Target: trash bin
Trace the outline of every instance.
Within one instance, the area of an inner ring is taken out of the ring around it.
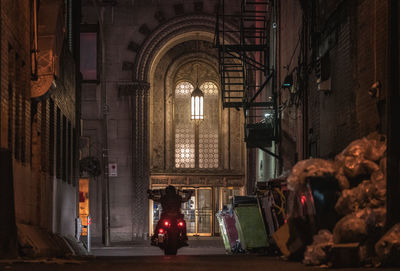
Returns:
[[[335,225],[340,218],[340,217],[335,210],[335,205],[340,195],[340,191],[338,183],[336,179],[332,177],[308,177],[309,184],[312,192],[313,200],[316,212],[315,217],[316,227],[318,230],[323,229],[327,229],[332,231]]]
[[[267,182],[264,182],[263,185],[257,184],[257,186],[261,188],[258,193],[262,195],[259,197],[259,201],[261,210],[264,217],[265,226],[268,234],[271,237],[281,226],[285,224],[286,216],[286,212],[285,207],[286,203],[287,191],[286,185],[284,182],[277,179],[274,179]]]
[[[235,224],[235,218],[232,212],[232,210],[225,210],[218,212],[216,215],[220,226],[220,230],[223,240],[226,252],[228,253],[232,253],[232,247],[234,247],[238,238],[238,233]]]
[[[255,196],[236,196],[233,198],[234,212],[236,223],[236,228],[238,232],[239,239],[242,246],[245,250],[252,250],[264,248],[268,247],[269,245],[267,234],[258,201]]]

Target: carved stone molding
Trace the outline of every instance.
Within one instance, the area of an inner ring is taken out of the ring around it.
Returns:
[[[128,46],[128,50],[129,50],[136,53],[139,49],[140,47],[140,45],[135,42],[131,41]]]
[[[133,70],[134,66],[134,63],[133,63],[129,61],[123,61],[122,70],[124,71]]]
[[[150,84],[148,82],[142,81],[136,81],[132,82],[122,83],[118,84],[118,96],[121,97],[125,97],[148,94],[147,94],[150,88]]]
[[[176,37],[185,33],[197,31],[207,32],[214,35],[215,29],[215,16],[204,14],[192,14],[190,15],[180,16],[168,21],[161,25],[151,33],[142,45],[141,48],[136,57],[133,73],[133,79],[140,81],[148,81],[148,73],[152,62],[155,56],[167,43],[167,42]],[[238,38],[237,36],[227,34],[226,39],[228,40],[237,42]],[[229,24],[225,27],[229,28]]]
[[[165,22],[166,20],[166,19],[165,15],[163,11],[160,10],[156,12],[154,16],[154,17],[160,24]]]
[[[133,184],[134,205],[133,212],[135,215],[133,218],[133,231],[140,236],[144,236],[147,232],[148,210],[148,204],[146,192],[149,186],[149,171],[148,130],[148,113],[149,96],[148,94],[150,85],[147,82],[137,81],[118,85],[119,91],[129,98],[131,107],[130,115],[134,116],[132,120],[132,135],[131,140]]]
[[[230,175],[229,173],[223,174],[213,174],[206,173],[202,174],[188,174],[182,175],[152,174],[149,176],[150,180],[149,187],[157,186],[157,187],[170,185],[179,186],[207,187],[211,186],[216,187],[243,187],[245,183],[245,179],[244,175]]]

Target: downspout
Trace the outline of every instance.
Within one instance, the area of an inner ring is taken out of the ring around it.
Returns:
[[[81,12],[81,7],[79,2],[70,0],[72,10],[71,14],[73,14],[72,21],[72,52],[75,62],[75,104],[76,102],[75,111],[75,129],[74,140],[75,144],[74,149],[74,161],[73,165],[74,171],[74,182],[76,185],[76,195],[79,195],[79,142],[80,138],[83,134],[81,132],[81,85],[82,81],[80,75],[79,66],[80,68],[80,31],[79,31]],[[79,217],[79,197],[77,197],[75,201],[76,203],[76,216]]]
[[[307,70],[308,56],[308,51],[309,23],[307,18],[310,18],[310,10],[308,4],[303,6],[302,19],[302,39],[303,39],[302,43],[303,50],[299,53],[303,55],[299,57],[302,63],[299,63],[299,69],[301,64],[302,66],[301,72],[302,82],[301,86],[303,93],[302,109],[303,125],[303,129],[302,155],[302,159],[306,159],[310,156],[308,145],[309,147],[308,140],[309,142],[308,133],[308,74]]]
[[[102,167],[103,171],[102,194],[102,219],[103,241],[104,246],[110,246],[110,222],[109,215],[110,217],[109,194],[109,187],[108,164],[108,116],[107,93],[105,76],[106,74],[105,69],[106,65],[105,48],[105,43],[104,28],[103,21],[101,17],[97,2],[97,0],[92,0],[96,11],[97,19],[98,17],[100,39],[101,43],[101,72],[100,76],[101,90],[101,106],[103,117],[101,121],[103,133],[102,142],[103,149],[102,150]]]
[[[279,103],[278,98],[279,90],[277,87],[278,62],[277,56],[278,46],[278,27],[280,27],[277,22],[278,18],[278,4],[281,2],[277,0],[273,0],[273,5],[272,26],[273,40],[272,44],[273,48],[272,52],[273,62],[272,70],[273,74],[272,81],[272,87],[273,99],[275,104],[274,106],[276,111],[274,115],[274,121],[277,127],[275,133],[277,140],[274,141],[272,153],[273,152],[281,158],[274,158],[275,160],[274,177],[278,176],[282,172],[281,167],[282,169],[282,157],[280,157],[280,148],[281,144],[280,135],[281,134],[279,110]]]
[[[281,65],[281,27],[281,6],[279,1],[276,5],[276,14],[275,16],[277,21],[276,36],[276,48],[275,53],[276,57],[276,61],[275,66],[276,64],[275,79],[275,85],[277,82],[281,82],[280,68],[278,69]],[[277,135],[277,142],[276,151],[280,158],[278,160],[278,165],[275,170],[276,172],[276,177],[283,173],[283,157],[281,156],[282,144],[282,140],[281,121],[282,117],[279,108],[281,101],[281,93],[279,89],[276,90],[276,95],[277,121],[278,125],[277,130],[278,128]]]

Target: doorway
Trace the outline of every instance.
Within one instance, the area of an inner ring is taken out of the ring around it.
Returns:
[[[191,198],[188,202],[184,203],[182,209],[185,216],[187,227],[187,232],[188,236],[211,236],[212,234],[213,213],[212,210],[212,187],[208,188],[190,188],[187,190],[192,190],[193,194]]]
[[[212,205],[213,207],[213,195],[211,187],[201,188],[195,188],[191,187],[189,188],[182,188],[185,190],[192,190],[193,192],[192,196],[188,202],[182,204],[182,211],[185,217],[187,228],[187,236],[212,236],[213,214]],[[161,204],[151,200],[150,203],[151,210],[150,214],[151,214],[150,232],[153,233],[154,229],[156,226],[160,218],[162,210],[161,208]]]
[[[89,179],[80,179],[79,182],[79,216],[81,220],[82,226],[82,236],[86,236],[87,234],[87,218],[89,214]]]

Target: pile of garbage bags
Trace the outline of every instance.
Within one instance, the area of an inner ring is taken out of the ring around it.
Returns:
[[[313,237],[313,241],[305,250],[303,262],[309,265],[320,265],[328,262],[332,256],[334,244],[356,244],[359,251],[359,264],[371,263],[372,259],[376,259],[382,263],[392,263],[400,258],[400,224],[395,226],[384,235],[384,229],[386,214],[386,137],[377,133],[372,133],[366,137],[353,141],[340,153],[333,160],[311,159],[300,161],[294,166],[288,178],[288,188],[292,191],[288,203],[288,219],[302,217],[310,217],[317,214],[314,209],[318,209],[316,202],[318,196],[310,185],[310,179],[319,182],[337,181],[338,193],[337,201],[332,203],[334,211],[341,217],[334,226],[331,233],[327,230],[321,230]]]
[[[303,262],[307,265],[318,265],[327,264],[329,258],[328,256],[330,251],[333,244],[333,236],[331,232],[327,230],[320,230],[317,235],[313,236],[313,243],[309,246],[307,248],[304,254],[304,258]]]
[[[392,265],[400,265],[400,224],[396,224],[376,243],[375,247],[375,251],[379,259],[383,264]]]

